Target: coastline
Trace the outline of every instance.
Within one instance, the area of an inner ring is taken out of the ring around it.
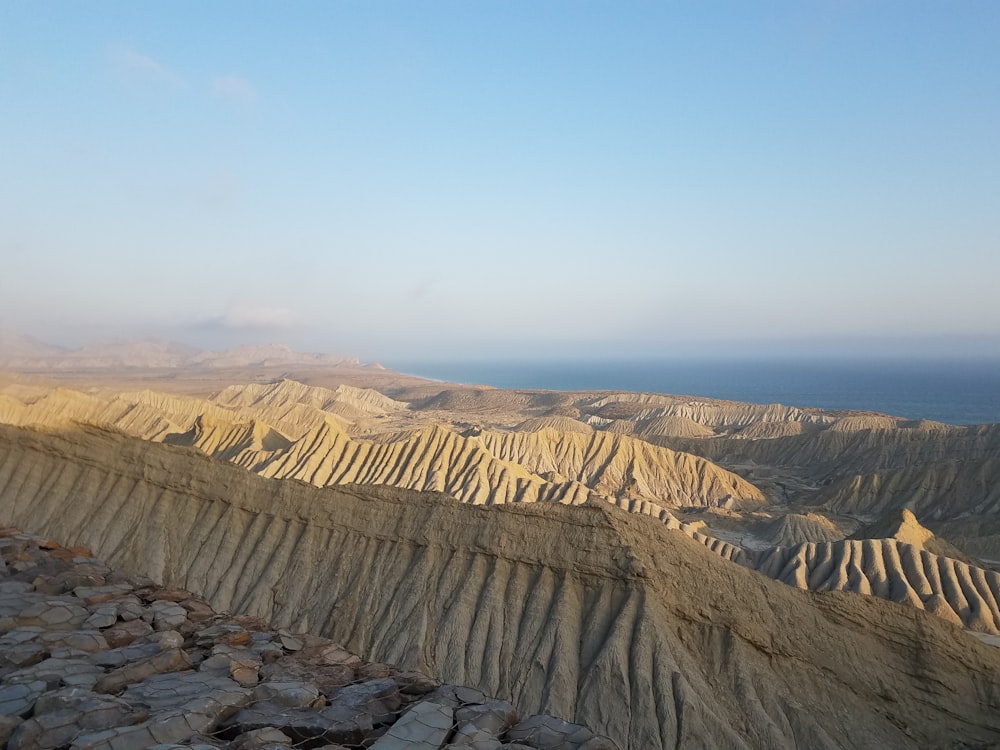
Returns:
[[[562,361],[389,362],[390,368],[432,381],[518,390],[648,392],[760,404],[777,403],[805,408],[870,411],[901,417],[967,425],[1000,422],[1000,360],[988,358],[939,359],[763,360],[705,359],[674,360]]]

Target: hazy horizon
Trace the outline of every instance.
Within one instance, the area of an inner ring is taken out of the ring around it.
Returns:
[[[70,347],[99,338],[157,337],[214,349],[279,341],[300,350],[355,355],[366,361],[405,360],[700,356],[1000,357],[1000,215],[995,205],[1000,178],[1000,4],[716,3],[301,3],[290,6],[11,3],[0,0],[0,168],[0,328]]]
[[[395,368],[399,366],[440,366],[498,362],[529,365],[533,363],[647,363],[681,361],[782,362],[838,360],[857,362],[986,360],[1000,362],[1000,337],[949,337],[944,340],[901,339],[815,340],[723,340],[707,342],[683,341],[662,348],[622,346],[621,342],[588,350],[550,348],[544,351],[521,348],[506,350],[470,350],[456,354],[427,353],[422,351],[362,349],[358,351],[309,346],[309,341],[267,333],[252,332],[232,337],[210,337],[188,336],[185,331],[132,331],[130,335],[109,334],[95,337],[61,336],[35,336],[13,328],[0,326],[0,342],[8,335],[23,336],[38,343],[59,347],[70,353],[93,347],[146,342],[177,345],[218,352],[246,346],[257,347],[281,346],[303,353],[357,357],[362,363],[378,363]]]

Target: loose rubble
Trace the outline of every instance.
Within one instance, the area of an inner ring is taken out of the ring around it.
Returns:
[[[188,591],[166,589],[147,579],[128,576],[101,563],[86,548],[64,548],[55,542],[0,526],[0,746],[15,750],[126,750],[186,748],[248,750],[279,750],[292,747],[336,750],[619,750],[617,744],[582,727],[544,714],[520,718],[512,705],[470,688],[440,684],[425,675],[363,660],[332,641],[270,628],[257,618],[214,612],[206,602]]]

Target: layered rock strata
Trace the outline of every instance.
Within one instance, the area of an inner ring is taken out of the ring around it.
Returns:
[[[977,747],[1000,743],[1000,653],[927,613],[870,597],[798,591],[723,560],[686,536],[602,502],[575,507],[529,503],[490,508],[459,504],[446,497],[373,487],[319,489],[290,480],[270,481],[191,451],[94,430],[44,434],[9,427],[0,430],[0,510],[25,528],[91,546],[118,566],[163,581],[165,585],[203,592],[214,606],[269,619],[280,627],[322,634],[356,652],[509,700],[520,712],[558,714],[609,736],[623,747],[791,748]]]
[[[127,576],[107,566],[84,548],[71,548],[9,528],[0,528],[0,745],[15,750],[66,748],[73,750],[135,750],[197,747],[248,750],[295,748],[398,750],[523,750],[617,750],[617,745],[581,726],[543,715],[520,717],[510,703],[488,697],[471,688],[441,684],[422,674],[364,661],[330,640],[271,628],[256,618],[215,613],[205,601],[185,590],[165,589],[147,579]]]
[[[936,555],[918,546],[893,539],[869,539],[800,544],[788,547],[777,547],[762,553],[753,563],[753,567],[766,575],[796,587],[813,591],[843,591],[876,596],[927,611],[965,628],[993,635],[1000,634],[1000,574],[947,557]]]
[[[521,433],[479,431],[468,435],[438,424],[359,439],[351,430],[405,410],[406,405],[369,390],[341,386],[335,391],[285,381],[264,386],[249,385],[226,388],[211,401],[150,392],[120,393],[108,398],[61,389],[24,401],[0,394],[0,423],[52,427],[78,423],[117,428],[135,437],[190,446],[268,477],[298,479],[320,486],[351,484],[382,485],[448,493],[463,502],[482,504],[521,502],[583,503],[595,495],[627,508],[651,502],[658,507],[731,505],[735,507],[757,507],[766,500],[754,485],[702,458],[655,446],[635,438],[605,433],[560,432],[552,429]]]

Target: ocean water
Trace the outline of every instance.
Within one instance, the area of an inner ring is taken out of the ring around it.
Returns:
[[[550,362],[398,362],[386,364],[399,371],[450,382],[489,385],[501,388],[524,388],[562,390],[610,390],[641,391],[707,397],[764,404],[771,403],[831,409],[870,410],[908,418],[933,420],[954,424],[973,424],[1000,422],[1000,360],[880,360],[736,361],[709,360]]]

